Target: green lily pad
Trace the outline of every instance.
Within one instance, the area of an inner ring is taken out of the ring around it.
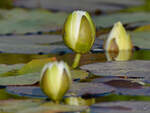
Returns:
[[[68,92],[65,96],[79,96],[86,95],[86,94],[94,96],[95,95],[104,95],[102,94],[107,93],[109,94],[116,89],[112,87],[104,84],[102,83],[77,83],[73,82]],[[42,91],[40,87],[36,86],[8,86],[6,89],[7,92],[11,94],[22,96],[29,97],[33,97],[37,98],[38,97],[43,98],[47,98],[47,97]]]
[[[6,53],[14,53],[31,54],[40,54],[38,53],[46,54],[44,53],[50,54],[48,53],[55,54],[53,53],[58,54],[62,52],[62,51],[67,53],[72,51],[69,48],[64,45],[63,40],[61,35],[38,35],[34,34],[36,35],[18,35],[4,36],[0,36],[0,51]]]
[[[149,34],[150,36],[150,32],[131,32],[130,35],[131,35],[133,44],[141,48],[148,48],[146,49],[150,48],[150,44],[149,43],[150,39]]]
[[[0,74],[1,77],[10,76],[22,75],[30,73],[39,72],[41,71],[45,64],[49,63],[50,62],[56,61],[56,58],[55,57],[51,57],[51,58],[36,59],[33,60],[28,63],[20,68],[20,69],[17,70],[16,68],[14,71],[14,69],[7,72],[3,73]]]
[[[9,33],[19,34],[29,32],[34,32],[43,31],[47,32],[51,30],[58,29],[60,29],[63,25],[64,22],[67,15],[66,13],[53,13],[46,10],[39,9],[35,10],[28,11],[28,10],[16,8],[15,9],[9,10],[0,10],[0,15],[3,17],[0,20],[0,25],[1,23],[0,30],[0,34],[4,34]]]
[[[144,49],[149,49],[150,47],[149,40],[150,42],[150,36],[149,38],[150,32],[145,32],[147,31],[143,32],[145,31],[141,32],[128,32],[128,33],[131,37],[131,38],[133,45]],[[101,41],[102,39],[102,41],[107,39],[108,38],[108,34],[106,35],[102,35],[98,37]]]
[[[54,56],[53,58],[49,58],[33,60],[25,65],[23,64],[7,65],[1,64],[0,67],[0,85],[30,85],[36,83],[40,81],[40,75],[41,75],[40,73],[44,65],[45,64],[51,61],[54,61],[55,60]],[[86,79],[84,78],[88,77],[89,73],[83,70],[71,70],[72,78],[73,79]]]
[[[24,74],[37,72],[41,72],[41,71],[45,64],[49,63],[50,62],[56,61],[56,58],[54,57],[50,57],[52,58],[37,59],[35,59],[31,61],[25,65],[20,69],[18,70],[18,74]]]
[[[5,77],[1,77],[0,80],[0,85],[29,85],[37,83],[40,79],[40,73],[29,73],[31,74],[26,74],[19,76],[15,76]]]
[[[150,103],[148,102],[140,101],[142,102],[130,101],[126,102],[128,101],[121,101],[123,102],[117,101],[119,102],[107,102],[95,104],[91,106],[91,111],[98,113],[96,112],[101,111],[104,113],[146,113],[150,112]]]
[[[3,112],[8,113],[37,113],[56,112],[60,111],[58,112],[70,112],[81,111],[85,111],[89,108],[86,106],[73,106],[61,104],[56,104],[48,102],[43,102],[43,100],[35,99],[27,99],[25,100],[6,100],[0,101],[1,105],[0,103],[0,111],[2,110]]]
[[[105,12],[107,12],[119,10],[124,8],[126,7],[139,5],[144,3],[143,2],[142,0],[131,0],[133,1],[129,0],[122,1],[110,0],[96,0],[92,1],[88,0],[84,1],[85,0],[78,0],[74,1],[62,0],[61,1],[57,0],[53,1],[54,0],[28,0],[30,1],[22,0],[15,0],[14,4],[16,5],[14,6],[22,6],[28,8],[44,8],[56,10],[60,10],[69,11],[69,12],[75,9],[83,9],[87,11],[92,11],[99,10]]]
[[[0,74],[10,72],[8,71],[16,70],[22,68],[22,66],[25,64],[16,64],[12,65],[0,64]]]
[[[72,78],[75,79],[84,79],[88,77],[89,73],[83,70],[71,70]]]
[[[130,61],[118,62],[114,62],[97,63],[85,65],[80,67],[82,69],[87,70],[94,74],[98,76],[98,75],[111,76],[109,75],[120,76],[137,77],[144,77],[144,80],[150,80],[150,71],[149,69],[150,65],[150,61],[134,60],[135,61]]]
[[[113,24],[119,21],[120,21],[124,24],[134,23],[143,21],[144,22],[149,22],[150,20],[149,21],[150,15],[150,13],[146,13],[142,12],[144,13],[120,13],[112,14],[108,15],[98,16],[93,17],[93,19],[97,27],[101,27],[105,28],[113,26]]]

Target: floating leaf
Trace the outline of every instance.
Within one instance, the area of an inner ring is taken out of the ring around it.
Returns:
[[[87,11],[106,12],[114,11],[122,9],[130,6],[134,6],[142,4],[144,2],[141,0],[131,0],[133,1],[129,0],[122,1],[110,0],[96,0],[92,1],[88,0],[84,1],[84,0],[81,2],[80,0],[76,0],[76,2],[69,1],[63,0],[59,1],[59,0],[52,1],[46,0],[28,0],[30,1],[24,0],[15,0],[14,4],[16,5],[14,6],[20,6],[20,7],[22,6],[26,8],[45,8],[55,10],[59,10],[68,11],[70,12],[74,10],[75,9],[83,9]]]
[[[37,83],[40,79],[40,73],[29,73],[31,74],[26,74],[19,76],[15,76],[5,77],[1,77],[0,80],[0,85],[31,85]]]
[[[30,73],[39,72],[41,71],[44,65],[48,63],[56,60],[56,58],[54,57],[50,58],[46,58],[40,59],[34,59],[25,65],[20,68],[21,69],[15,70],[11,70],[7,72],[0,74],[1,77],[11,76],[22,75]]]
[[[64,22],[67,15],[66,13],[53,13],[46,10],[39,9],[35,10],[28,11],[28,10],[16,8],[15,9],[9,10],[0,10],[0,14],[2,17],[2,19],[0,21],[1,26],[0,27],[0,34],[12,33],[17,34],[25,33],[30,32],[28,33],[34,32],[43,31],[47,32],[51,30],[58,29],[60,29],[63,25]]]
[[[150,87],[142,87],[144,88],[136,89],[122,88],[117,88],[116,90],[116,94],[126,95],[139,96],[150,96]]]
[[[71,74],[73,79],[86,79],[84,78],[88,77],[89,73],[83,70],[71,70]]]
[[[150,103],[148,102],[143,102],[145,101],[141,102],[131,101],[126,102],[128,101],[122,101],[124,102],[117,101],[119,102],[107,102],[95,104],[91,106],[91,111],[98,113],[96,112],[100,111],[104,113],[146,113],[150,112]]]
[[[54,57],[50,58],[38,59],[34,59],[25,65],[20,69],[18,70],[18,74],[25,74],[29,73],[40,72],[44,65],[50,62],[56,61],[56,58]]]
[[[63,42],[62,37],[61,35],[39,35],[35,34],[33,35],[18,35],[4,36],[0,36],[0,52],[9,53],[17,53],[30,54],[34,55],[32,54],[58,54],[63,52],[67,53],[72,51],[70,50],[65,46]]]
[[[137,82],[135,82],[127,80],[113,80],[105,82],[105,84],[118,88],[123,88],[134,89],[138,89],[142,88],[143,85],[142,85]]]
[[[0,111],[3,111],[3,113],[41,113],[60,112],[84,112],[88,110],[88,107],[86,106],[73,106],[61,104],[56,104],[49,102],[44,102],[43,100],[37,99],[24,99],[20,100],[0,100]]]
[[[150,19],[150,13],[146,13],[142,12],[144,13],[120,13],[112,14],[101,16],[99,16],[93,17],[95,23],[97,27],[103,27],[105,28],[110,27],[115,23],[119,21],[120,21],[124,24],[134,23],[143,21],[144,22],[150,22],[149,17]]]
[[[132,32],[130,33],[133,44],[141,48],[146,48],[146,49],[150,48],[150,44],[149,43],[150,39],[149,34],[150,36],[150,32]]]
[[[25,97],[21,97],[16,95],[9,94],[9,93],[4,90],[6,89],[0,89],[0,100],[13,99],[23,99]]]
[[[144,61],[134,60],[136,61],[132,61],[118,62],[112,62],[98,63],[85,65],[80,67],[82,69],[87,70],[91,72],[96,75],[101,75],[108,76],[112,75],[116,76],[120,76],[137,77],[144,77],[144,80],[150,80],[150,71],[149,69],[150,65],[150,61]]]
[[[113,87],[106,85],[102,83],[73,83],[70,89],[66,95],[67,96],[79,96],[86,95],[86,94],[94,96],[95,95],[100,96],[104,95],[104,93],[110,94],[111,92],[115,90]],[[38,97],[47,98],[47,96],[45,96],[45,95],[42,91],[40,87],[36,86],[8,86],[6,89],[6,90],[8,93],[17,95],[21,96],[34,97]]]

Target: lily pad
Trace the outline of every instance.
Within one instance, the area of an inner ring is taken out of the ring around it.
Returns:
[[[105,93],[109,93],[108,94],[112,92],[113,90],[114,92],[114,88],[110,86],[100,83],[76,83],[74,82],[71,87],[67,94],[65,95],[68,96],[80,96],[88,94],[93,96],[96,95],[100,95]],[[34,97],[47,98],[47,96],[45,96],[45,95],[42,91],[40,87],[34,86],[8,86],[6,89],[6,90],[8,93],[17,95],[21,96]]]
[[[145,87],[137,89],[121,88],[117,88],[115,93],[123,95],[127,95],[138,96],[150,96],[150,87]]]
[[[0,36],[0,52],[9,53],[21,53],[25,54],[26,53],[30,54],[49,53],[53,54],[56,53],[58,54],[59,52],[64,51],[68,53],[69,52],[71,52],[71,50],[66,47],[63,42],[62,37],[63,36],[57,35],[12,35],[10,36]],[[58,43],[60,44],[57,44]]]
[[[54,57],[50,57],[52,58],[37,59],[35,59],[31,61],[25,65],[20,69],[18,70],[18,74],[24,74],[37,72],[41,72],[41,71],[45,64],[49,63],[50,62],[56,61],[56,58]]]
[[[40,81],[40,75],[41,75],[40,73],[43,67],[43,65],[51,61],[55,60],[55,57],[54,59],[52,58],[47,58],[43,59],[40,59],[34,60],[25,65],[24,64],[8,65],[1,64],[0,67],[1,67],[0,70],[0,85],[31,85],[36,83]],[[72,79],[75,80],[86,79],[84,78],[88,77],[89,73],[83,70],[71,70]]]
[[[51,58],[36,59],[33,60],[28,63],[20,68],[20,69],[17,70],[16,68],[14,71],[14,69],[7,72],[3,73],[0,74],[1,77],[10,76],[22,75],[30,73],[39,72],[41,71],[45,64],[49,63],[50,62],[56,61],[56,58],[55,57],[51,57]],[[13,66],[15,66],[14,64]]]
[[[11,113],[41,113],[46,112],[44,113],[49,112],[70,112],[81,111],[85,111],[89,108],[86,106],[73,106],[60,104],[56,104],[48,102],[43,102],[43,100],[35,99],[28,99],[24,100],[25,99],[21,100],[6,100],[2,101],[1,99],[0,103],[4,103],[2,104],[0,104],[0,110],[4,111],[2,112],[10,113],[11,110]]]
[[[5,77],[1,77],[0,80],[0,85],[31,85],[37,83],[40,79],[40,73],[28,73],[30,74],[26,74],[19,76],[15,76]]]
[[[96,75],[101,75],[108,76],[112,75],[116,76],[120,76],[137,77],[144,77],[144,80],[150,80],[150,71],[149,69],[150,65],[150,61],[143,61],[135,60],[133,61],[117,62],[112,62],[98,63],[85,65],[80,67],[82,69],[87,70]]]
[[[39,31],[42,31],[47,32],[51,30],[61,29],[60,28],[62,27],[66,17],[67,17],[67,14],[65,13],[53,13],[46,10],[39,9],[35,10],[28,11],[28,10],[16,8],[15,9],[9,10],[0,10],[0,14],[2,17],[0,21],[1,26],[0,27],[0,34],[4,34],[8,33],[19,34],[30,32],[34,32],[35,33]]]
[[[9,71],[20,69],[24,64],[16,64],[12,65],[0,64],[0,74],[5,73]]]
[[[134,23],[143,21],[144,22],[149,22],[150,20],[149,21],[150,15],[150,13],[146,13],[142,12],[144,13],[119,13],[106,15],[93,17],[95,23],[97,27],[101,27],[105,28],[113,26],[113,24],[119,21],[120,21],[124,24]]]
[[[119,10],[129,6],[133,6],[143,4],[143,1],[141,0],[131,0],[133,1],[128,0],[124,1],[108,0],[100,0],[102,1],[96,0],[92,1],[88,0],[84,1],[85,0],[77,0],[73,1],[63,0],[59,1],[59,0],[54,1],[52,0],[27,0],[29,1],[25,0],[15,0],[14,4],[16,5],[14,6],[17,6],[29,8],[45,8],[55,10],[60,10],[69,11],[69,12],[74,10],[77,9],[83,9],[89,11],[99,10],[102,11],[107,12]]]
[[[150,103],[148,102],[142,102],[130,101],[128,102],[125,101],[121,102],[107,102],[95,104],[91,106],[91,111],[93,111],[95,113],[99,113],[100,110],[102,113],[146,113],[150,112]]]
[[[145,48],[149,49],[150,48],[150,44],[148,43],[150,40],[150,36],[149,38],[150,32],[131,32],[130,34],[132,38],[133,44],[141,48]]]

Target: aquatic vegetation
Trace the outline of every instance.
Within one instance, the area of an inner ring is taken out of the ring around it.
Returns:
[[[67,64],[61,61],[62,62],[53,62],[45,65],[43,69],[41,74],[41,78],[40,85],[43,91],[49,98],[58,103],[63,97],[65,93],[66,93],[70,86],[72,81],[71,76],[71,74],[69,68]]]
[[[75,68],[78,66],[81,54],[87,53],[91,48],[94,42],[95,38],[95,27],[93,22],[90,16],[87,12],[83,11],[74,11],[74,12],[70,14],[66,20],[65,25],[64,23],[64,28],[63,37],[65,44],[70,48],[77,53],[75,57],[74,63],[73,63],[72,67]]]

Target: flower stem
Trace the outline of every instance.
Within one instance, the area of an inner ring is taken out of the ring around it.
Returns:
[[[74,61],[72,65],[72,68],[74,68],[78,67],[81,55],[82,54],[76,53],[76,55],[74,59]]]

